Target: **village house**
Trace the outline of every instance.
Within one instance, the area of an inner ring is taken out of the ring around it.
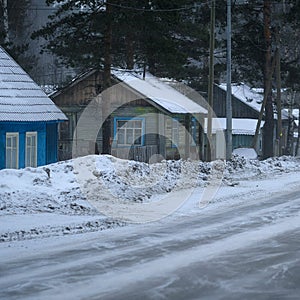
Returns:
[[[203,128],[204,120],[207,110],[163,81],[148,73],[144,74],[139,72],[120,70],[113,70],[111,78],[112,87],[103,91],[103,72],[95,70],[91,70],[74,79],[70,84],[50,96],[68,117],[69,121],[60,125],[59,142],[60,159],[68,159],[78,155],[74,149],[80,145],[80,155],[96,153],[108,153],[120,158],[132,159],[147,162],[153,159],[203,158]]]
[[[0,48],[0,153],[0,169],[7,168],[15,168],[34,167],[56,162],[58,157],[57,149],[58,129],[58,123],[66,120],[66,116],[61,111],[42,90],[16,62],[9,55],[1,46]]]
[[[251,88],[247,85],[243,83],[232,84],[232,111],[233,123],[232,121],[233,129],[233,149],[243,147],[250,148],[248,147],[253,147],[253,140],[255,133],[256,126],[263,100],[263,94],[261,90]],[[227,87],[225,83],[224,84],[214,85],[214,104],[213,106],[214,112],[218,118],[226,118],[226,91]],[[255,148],[256,152],[261,156],[263,155],[264,140],[263,139],[264,122],[262,122],[259,134]],[[289,124],[287,111],[283,109],[282,114],[283,143],[285,146],[288,132],[288,124]],[[278,153],[278,141],[276,140],[277,120],[277,115],[275,111],[274,116],[274,154]],[[223,123],[224,130],[226,127],[224,121]],[[245,131],[246,127],[249,130]]]

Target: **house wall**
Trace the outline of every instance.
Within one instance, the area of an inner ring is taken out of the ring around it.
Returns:
[[[49,164],[57,161],[57,123],[33,122],[0,122],[0,147],[1,151],[0,158],[0,169],[6,168],[6,132],[19,132],[19,154],[18,158],[19,162],[19,168],[25,168],[25,142],[26,132],[37,132],[37,166]]]
[[[34,122],[27,122],[29,123],[21,122],[0,122],[0,147],[1,151],[0,160],[0,169],[5,168],[6,156],[6,132],[19,132],[19,168],[25,168],[25,140],[26,132],[35,131],[37,132],[37,143],[38,141],[37,150],[37,164],[38,166],[46,164],[46,123]]]
[[[145,135],[144,146],[151,145],[157,145],[157,134],[153,134],[158,132],[158,110],[148,104],[141,106],[139,104],[136,106],[133,104],[129,105],[123,106],[115,110],[111,116],[112,117],[112,121],[116,118],[122,117],[125,118],[140,118],[144,119],[145,129],[144,133]],[[112,129],[111,134],[113,138],[113,141],[115,141],[116,136],[115,135],[114,124],[112,124],[111,129]],[[112,144],[116,147],[117,145],[114,143]]]
[[[56,123],[47,123],[46,126],[46,164],[57,162],[58,158],[58,124]]]
[[[58,128],[58,160],[66,160],[71,158],[72,156],[72,147],[73,135],[79,118],[83,109],[84,108],[78,107],[60,107],[60,108],[65,114],[68,119],[68,121],[59,123]]]
[[[244,148],[251,148],[252,146],[254,136],[252,135],[232,135],[232,148],[234,149],[243,147]]]
[[[101,83],[102,81],[102,75],[98,72],[93,72],[92,74],[81,80],[76,82],[73,86],[72,84],[67,88],[60,92],[55,95],[55,93],[51,98],[57,106],[62,107],[84,107],[102,91]]]
[[[243,118],[254,119],[258,119],[259,113],[247,105],[237,99],[236,97],[232,96],[232,117],[235,118]],[[217,117],[222,117],[222,118],[226,117],[226,91],[222,90],[222,89],[215,85],[214,88],[214,99],[213,108],[215,113]]]
[[[122,158],[139,160],[140,161],[149,161],[150,157],[159,153],[164,150],[159,147],[158,124],[158,118],[159,114],[158,110],[145,101],[143,100],[138,100],[122,106],[116,109],[111,116],[111,128],[112,144],[111,151],[112,155]],[[117,120],[123,119],[128,120],[132,119],[135,118],[142,121],[143,127],[142,135],[143,134],[141,146],[126,146],[118,145],[117,140],[117,133],[116,129]]]

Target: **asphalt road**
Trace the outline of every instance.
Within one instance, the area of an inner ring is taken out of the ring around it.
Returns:
[[[35,250],[28,254],[1,259],[0,272],[0,299],[173,299],[300,299],[300,191],[294,192],[269,199],[253,201],[219,210],[204,210],[194,215],[169,218],[152,224],[137,225],[100,232],[92,235],[83,234],[75,240],[66,238],[63,245],[51,244],[51,239],[39,240],[46,246],[40,252]]]

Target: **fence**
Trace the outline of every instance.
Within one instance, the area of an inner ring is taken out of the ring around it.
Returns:
[[[156,145],[152,145],[148,146],[137,146],[129,148],[113,148],[111,152],[112,155],[122,159],[126,159],[138,161],[143,162],[149,162],[150,158],[154,155],[158,154],[158,146]]]

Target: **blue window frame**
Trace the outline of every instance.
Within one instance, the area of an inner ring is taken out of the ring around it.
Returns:
[[[114,141],[117,146],[120,147],[143,146],[145,141],[144,142],[145,128],[145,118],[118,117],[114,117]]]

